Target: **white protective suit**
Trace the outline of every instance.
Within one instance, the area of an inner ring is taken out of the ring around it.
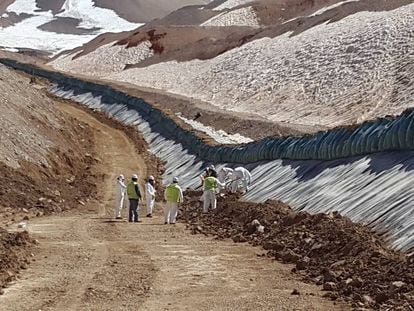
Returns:
[[[231,188],[231,192],[234,193],[238,191],[241,182],[242,186],[242,191],[243,189],[247,192],[249,189],[248,185],[249,186],[251,182],[252,177],[249,171],[243,167],[236,167],[230,177],[231,181],[232,179]]]
[[[121,213],[123,208],[124,204],[125,195],[127,186],[125,184],[125,180],[123,175],[121,175],[117,178],[116,185],[116,189],[115,208],[115,217],[118,218],[122,217]]]
[[[227,180],[227,178],[235,171],[232,169],[227,167],[223,167],[219,172],[218,174],[218,178],[221,183],[225,183]]]
[[[147,211],[147,215],[152,215],[155,202],[155,196],[156,192],[154,187],[151,183],[147,182],[146,184],[145,191],[146,201]]]

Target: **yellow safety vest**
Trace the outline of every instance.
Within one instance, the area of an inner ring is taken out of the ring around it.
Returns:
[[[127,194],[129,199],[139,199],[139,197],[137,193],[136,194],[135,186],[139,183],[132,181],[127,185]]]

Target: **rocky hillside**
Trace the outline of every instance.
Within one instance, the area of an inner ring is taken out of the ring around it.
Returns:
[[[29,79],[0,66],[0,121],[2,125],[0,129],[0,173],[2,177],[0,181],[0,225],[9,225],[16,222],[45,214],[57,212],[79,205],[80,201],[94,196],[93,174],[90,167],[94,162],[92,136],[88,128],[67,117],[58,110],[54,101],[47,97],[44,92]]]
[[[387,1],[361,0],[357,1],[296,1],[292,2],[274,1],[214,1],[200,10],[205,12],[204,16],[194,15],[192,25],[148,25],[138,30],[120,35],[105,35],[78,50],[54,60],[51,65],[58,69],[159,89],[203,101],[234,112],[253,113],[272,121],[328,127],[355,123],[389,114],[398,114],[411,105],[414,92],[413,73],[414,41],[414,5],[410,0]],[[235,24],[211,22],[244,9],[255,13],[256,23]],[[185,16],[183,8],[162,20],[173,23],[179,15]]]

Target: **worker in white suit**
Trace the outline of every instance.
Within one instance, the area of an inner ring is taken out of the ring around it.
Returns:
[[[221,183],[225,183],[228,180],[229,176],[235,171],[232,168],[224,167],[222,168],[221,168],[218,174],[218,178]]]
[[[155,202],[155,196],[156,192],[155,187],[155,180],[153,176],[149,176],[145,186],[146,203],[147,209],[147,213],[146,217],[147,217],[151,218],[152,216],[153,211]]]
[[[249,189],[249,185],[251,184],[252,177],[250,173],[246,168],[242,167],[238,167],[234,169],[234,170],[229,176],[232,181],[231,184],[231,191],[232,193],[236,193],[239,189],[240,185],[240,182],[242,185],[242,192],[244,189],[247,193]]]
[[[122,219],[122,215],[121,215],[125,197],[126,189],[127,187],[125,183],[125,179],[123,175],[119,175],[117,178],[116,185],[116,189],[115,208],[115,218],[118,219]]]

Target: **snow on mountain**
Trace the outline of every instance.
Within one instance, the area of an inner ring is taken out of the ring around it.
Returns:
[[[7,3],[0,5],[0,48],[15,49],[27,49],[45,51],[52,54],[56,54],[62,51],[78,47],[90,41],[101,34],[111,32],[120,32],[133,30],[143,25],[139,20],[148,21],[149,16],[153,18],[159,18],[168,13],[179,8],[184,5],[195,4],[207,4],[209,0],[176,0],[165,3],[166,0],[159,0],[145,3],[141,0],[128,0],[108,2],[104,0],[12,0]],[[139,18],[130,18],[134,15]],[[133,22],[125,18],[129,17]]]
[[[22,48],[46,51],[56,53],[67,49],[71,49],[88,42],[98,35],[110,31],[122,31],[135,29],[143,24],[128,22],[119,17],[116,13],[110,10],[94,7],[93,1],[89,0],[66,0],[59,14],[55,15],[50,11],[42,11],[37,5],[35,0],[17,0],[8,7],[6,13],[27,14],[31,16],[12,26],[5,28],[0,28],[0,46],[7,48]],[[77,20],[78,24],[77,28],[91,30],[89,34],[79,35],[46,31],[40,29],[39,27],[55,20],[60,17],[69,17]]]
[[[256,13],[252,7],[246,7],[228,12],[224,12],[216,16],[201,24],[201,26],[222,26],[220,27],[227,26],[249,26],[253,27],[260,26]]]
[[[232,9],[239,6],[244,5],[255,1],[253,0],[228,0],[214,8],[213,9],[213,10],[218,11],[220,11],[228,9]]]
[[[108,76],[107,78],[160,89],[209,102],[222,108],[242,112],[256,113],[271,120],[330,126],[352,123],[388,114],[396,114],[413,105],[414,89],[413,71],[414,53],[414,3],[391,11],[372,12],[366,11],[351,15],[337,22],[322,24],[294,36],[286,34],[272,38],[264,38],[253,41],[209,60],[195,60],[184,62],[171,62],[161,63],[144,68],[134,68]]]
[[[152,44],[148,41],[144,41],[137,46],[126,49],[125,46],[112,43],[114,42],[102,46],[84,56],[72,59],[73,55],[63,55],[50,63],[54,67],[59,70],[67,71],[75,73],[80,72],[85,72],[94,73],[94,75],[99,77],[108,75],[117,72],[121,72],[127,63],[136,63],[144,60],[150,57],[155,53],[150,48]]]
[[[203,124],[197,121],[188,119],[178,114],[178,117],[193,128],[199,131],[203,132],[212,138],[217,142],[223,144],[237,144],[248,143],[254,141],[250,138],[246,137],[239,134],[229,134],[222,130],[217,130]]]

